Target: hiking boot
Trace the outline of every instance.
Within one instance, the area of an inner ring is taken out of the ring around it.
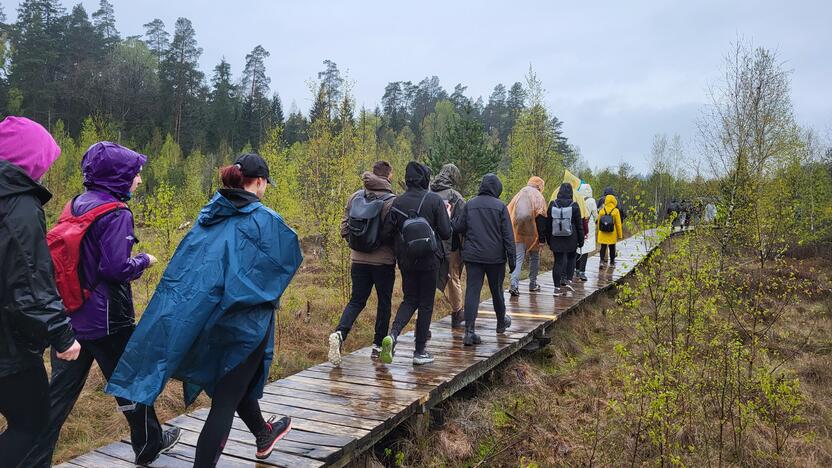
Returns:
[[[464,335],[463,342],[464,346],[469,346],[481,344],[482,340],[472,329],[466,329]]]
[[[149,465],[155,461],[163,454],[171,450],[178,442],[181,436],[181,429],[174,427],[164,431],[162,434],[162,441],[160,450],[158,452],[151,456],[141,458],[137,457],[135,461],[135,465]]]
[[[339,366],[342,361],[341,352],[343,345],[343,340],[342,335],[340,331],[336,331],[329,335],[329,344],[328,359],[330,363],[334,366]]]
[[[291,419],[288,417],[283,417],[275,422],[276,416],[272,416],[268,421],[260,433],[256,434],[256,458],[261,460],[269,458],[277,442],[285,436],[291,430]]]
[[[580,281],[584,282],[587,281],[587,276],[586,278],[585,272],[581,271],[576,271],[576,278]]]
[[[518,297],[520,296],[520,292],[518,288],[513,286],[509,289],[509,294],[513,297]]]
[[[539,284],[529,285],[529,292],[537,292],[541,291],[541,287]]]
[[[496,330],[496,333],[501,334],[505,333],[506,330],[511,326],[512,320],[510,315],[506,314],[505,313],[503,320],[502,327],[499,323]]]
[[[432,354],[426,351],[419,353],[414,351],[413,362],[414,365],[423,365],[428,364],[434,362],[434,358]]]
[[[465,310],[461,309],[452,313],[451,318],[451,324],[452,328],[461,328],[465,322],[464,311]]]
[[[386,364],[390,364],[393,362],[393,358],[395,354],[396,337],[389,335],[383,339],[380,354],[380,361]]]
[[[380,357],[380,355],[382,347],[374,344],[372,347],[371,352],[371,359],[374,360],[378,360]]]

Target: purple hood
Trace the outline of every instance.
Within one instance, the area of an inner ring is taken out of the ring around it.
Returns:
[[[60,155],[61,151],[56,142],[46,129],[39,124],[29,119],[22,117],[9,116],[0,122],[0,159],[5,160],[23,169],[33,180],[38,181]]]
[[[123,200],[129,198],[130,188],[133,180],[147,160],[146,156],[114,143],[104,141],[92,145],[83,156],[81,167],[84,179],[84,184],[87,188],[100,190],[108,192]]]

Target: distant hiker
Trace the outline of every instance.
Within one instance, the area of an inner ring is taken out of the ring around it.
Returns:
[[[682,229],[684,230],[689,228],[693,217],[693,208],[692,203],[688,200],[683,200],[682,205],[681,215],[682,219]]]
[[[18,466],[49,424],[48,380],[43,361],[43,351],[48,346],[52,347],[52,366],[58,365],[59,360],[75,360],[81,350],[56,288],[52,260],[47,245],[43,206],[53,195],[38,182],[60,155],[61,150],[46,129],[29,119],[9,116],[0,123],[0,264],[4,267],[0,276],[0,396],[0,412],[8,425],[0,435],[0,466]]]
[[[675,197],[671,199],[671,200],[667,207],[666,212],[667,217],[670,219],[673,227],[677,227],[679,226],[681,206]]]
[[[138,279],[157,259],[146,252],[132,257],[132,249],[139,240],[135,237],[133,215],[126,203],[141,182],[140,171],[147,160],[146,156],[111,142],[100,142],[91,146],[83,156],[81,167],[86,191],[68,202],[57,224],[47,236],[55,265],[59,291],[65,305],[71,310],[71,323],[82,348],[78,359],[73,361],[53,361],[49,393],[51,402],[49,426],[25,461],[25,466],[49,466],[62,427],[82,391],[93,362],[97,363],[105,378],[109,380],[135,328],[135,315],[130,282]],[[180,437],[179,429],[162,430],[152,405],[135,404],[134,400],[117,397],[118,408],[128,421],[136,464],[148,464],[175,445]],[[71,250],[63,247],[74,243],[81,248],[76,258],[68,254]],[[88,228],[77,237],[75,229],[79,222],[87,222]]]
[[[603,194],[598,200],[597,204],[597,208],[600,212],[605,203],[605,199],[607,195],[611,195],[616,198],[618,197],[615,192],[613,188],[608,186],[604,189]],[[627,219],[627,212],[623,203],[621,200],[617,200],[617,206],[622,222]]]
[[[444,291],[445,296],[450,304],[452,312],[452,328],[459,328],[464,321],[462,281],[462,274],[463,262],[460,250],[461,239],[459,235],[453,234],[451,240],[442,241],[446,256],[440,267],[438,289]],[[455,164],[445,164],[431,183],[431,191],[437,193],[443,201],[449,216],[453,218],[465,205],[465,200],[457,190],[461,180],[461,173]]]
[[[704,212],[704,222],[709,224],[714,222],[716,218],[717,212],[716,206],[713,202],[709,202],[705,205]]]
[[[382,345],[381,360],[386,363],[392,363],[398,336],[418,309],[415,336],[414,365],[421,365],[433,362],[434,358],[426,349],[434,303],[437,273],[444,255],[442,240],[449,240],[452,234],[450,222],[444,202],[438,195],[428,190],[431,172],[429,168],[412,160],[406,167],[405,179],[407,190],[394,201],[387,223],[389,229],[395,233],[395,249],[398,263],[402,276],[403,301],[399,307],[390,331],[390,335],[384,338]]]
[[[392,241],[389,235],[385,238],[382,231],[395,198],[391,184],[393,173],[393,167],[386,161],[379,161],[374,164],[372,172],[363,172],[362,177],[364,188],[354,193],[348,200],[341,223],[341,236],[346,239],[350,248],[352,289],[350,299],[343,311],[337,328],[329,337],[329,361],[334,365],[340,365],[342,346],[356,319],[365,307],[373,288],[376,290],[377,302],[375,329],[371,358],[376,360],[380,355],[382,341],[389,331],[392,296],[395,278],[395,258]]]
[[[583,281],[587,281],[586,270],[586,266],[589,254],[593,253],[596,248],[596,223],[598,216],[597,206],[593,194],[591,186],[587,183],[583,183],[578,190],[585,200],[585,204],[589,215],[584,223],[585,231],[584,236],[585,240],[583,245],[578,249],[578,257],[576,261],[576,276]]]
[[[108,393],[148,405],[154,402],[171,377],[182,381],[186,406],[190,405],[203,389],[212,398],[211,407],[196,445],[194,467],[211,467],[216,465],[230,432],[235,411],[255,437],[256,459],[268,459],[276,443],[292,428],[290,418],[264,420],[258,401],[262,396],[273,356],[275,311],[283,293],[303,260],[297,235],[279,215],[260,202],[271,180],[268,165],[258,154],[245,154],[221,171],[222,187],[202,209],[193,227],[178,246],[106,389]]]
[[[509,293],[513,296],[520,296],[519,285],[521,269],[527,254],[529,258],[529,292],[535,292],[540,291],[540,286],[537,282],[539,266],[541,244],[545,244],[546,201],[543,195],[545,184],[544,180],[534,175],[529,180],[526,187],[522,188],[512,199],[508,206],[515,238],[516,265],[512,272]]]
[[[601,267],[607,265],[607,251],[609,251],[609,261],[611,266],[615,266],[616,250],[616,244],[618,240],[623,238],[623,233],[621,212],[617,206],[617,199],[612,195],[606,195],[604,206],[599,210],[598,215],[597,227],[598,231],[598,243],[600,246]]]
[[[573,201],[572,185],[564,182],[560,187],[556,199],[550,203],[547,212],[547,242],[555,257],[555,263],[553,271],[554,295],[559,296],[563,295],[565,290],[575,291],[567,279],[566,274],[569,264],[575,265],[577,249],[584,245],[584,236],[583,225],[578,204]]]
[[[503,189],[500,179],[495,174],[486,174],[482,179],[478,195],[469,201],[458,216],[452,221],[454,232],[465,235],[465,239],[462,248],[462,256],[466,266],[467,275],[465,299],[465,330],[463,342],[465,346],[480,344],[481,340],[475,333],[475,325],[484,277],[487,277],[497,319],[497,333],[504,333],[511,324],[511,318],[506,314],[503,287],[507,262],[510,271],[515,271],[515,237],[508,209],[499,198]]]
[[[590,213],[584,197],[579,191],[581,180],[569,171],[565,169],[563,182],[571,184],[572,190],[572,201],[578,205],[584,234],[587,232]],[[577,265],[577,251],[574,262],[571,258],[567,260],[566,270],[564,274],[566,281],[566,287],[572,289],[571,285],[575,276]],[[553,194],[553,201],[557,198],[557,194]]]

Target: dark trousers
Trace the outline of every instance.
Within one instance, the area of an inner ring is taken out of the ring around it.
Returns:
[[[555,260],[554,268],[552,270],[554,286],[559,287],[562,283],[568,279],[572,279],[567,275],[571,264],[572,275],[574,272],[576,261],[576,251],[571,252],[554,252]]]
[[[609,250],[609,257],[611,262],[614,262],[616,257],[616,244],[601,244],[600,251],[600,257],[602,262],[605,262],[607,259],[607,250]]]
[[[340,321],[336,330],[341,332],[343,340],[345,340],[359,314],[363,311],[374,286],[376,288],[377,304],[375,327],[374,344],[380,346],[389,329],[392,296],[395,278],[395,265],[372,265],[357,263],[352,263],[351,270],[352,289],[350,300],[343,311]]]
[[[567,256],[567,261],[566,270],[564,275],[567,281],[571,281],[573,280],[576,267],[577,252],[570,252]]]
[[[402,270],[402,288],[404,296],[403,301],[399,307],[391,329],[391,335],[397,337],[408,323],[418,309],[418,315],[416,323],[416,332],[415,349],[416,353],[424,353],[433,310],[435,297],[437,270],[418,271]]]
[[[581,272],[585,272],[588,259],[588,253],[584,253],[579,255],[576,261],[576,270]]]
[[[228,438],[232,425],[235,411],[250,430],[255,435],[264,429],[265,423],[257,400],[248,396],[251,391],[261,380],[263,376],[263,360],[268,338],[267,336],[246,360],[230,371],[217,382],[212,397],[211,407],[197,442],[194,467],[214,467],[217,463]]]
[[[5,468],[17,467],[34,445],[38,437],[45,429],[49,423],[48,400],[49,385],[43,364],[5,377],[0,378],[0,412],[5,418],[7,422],[7,429],[0,434],[0,467]]]
[[[505,302],[503,292],[503,284],[505,277],[506,267],[504,263],[494,264],[487,264],[470,262],[466,262],[467,279],[466,283],[465,300],[465,323],[466,329],[473,331],[478,313],[478,308],[480,301],[480,295],[483,285],[484,277],[487,277],[489,288],[491,293],[495,311],[499,324],[502,325],[505,317]]]
[[[27,458],[24,467],[50,467],[53,452],[58,440],[61,428],[75,404],[84,386],[93,361],[97,363],[105,379],[109,380],[132,334],[132,328],[127,328],[108,336],[94,340],[79,340],[81,351],[79,357],[74,361],[58,360],[54,348],[51,355],[52,375],[49,387],[50,412],[48,428],[39,438],[39,442]],[[156,453],[161,449],[162,437],[162,429],[153,408],[116,397],[118,408],[124,415],[128,422],[131,433],[131,443],[137,458],[143,458]]]

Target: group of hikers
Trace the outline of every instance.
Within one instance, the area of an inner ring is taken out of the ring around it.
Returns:
[[[275,444],[291,430],[291,418],[265,418],[259,406],[273,357],[275,309],[303,259],[297,234],[261,200],[273,179],[265,159],[250,152],[220,170],[221,187],[204,207],[171,258],[140,321],[136,323],[131,284],[158,261],[149,253],[132,254],[138,240],[128,202],[139,185],[147,157],[113,142],[97,142],[86,151],[80,164],[85,191],[67,202],[56,225],[47,231],[43,206],[52,195],[39,181],[62,152],[47,130],[27,118],[8,116],[0,125],[0,261],[4,266],[0,291],[0,410],[8,425],[0,437],[0,467],[49,467],[61,428],[80,395],[94,360],[107,382],[105,392],[113,395],[129,426],[136,465],[148,465],[179,442],[180,428],[162,428],[153,405],[170,378],[182,381],[185,404],[191,404],[203,390],[211,397],[211,407],[196,443],[194,467],[216,466],[237,413],[255,438],[257,459],[269,458]],[[372,358],[391,364],[399,336],[417,312],[413,365],[426,365],[434,360],[427,350],[436,289],[442,290],[453,308],[452,327],[464,327],[464,346],[480,344],[475,327],[482,286],[487,279],[497,315],[496,331],[503,334],[511,325],[502,293],[507,263],[511,275],[510,294],[518,297],[520,272],[526,256],[530,261],[530,293],[542,290],[536,280],[541,248],[547,244],[556,257],[553,275],[555,297],[574,289],[572,280],[585,281],[586,257],[600,244],[602,265],[615,263],[615,244],[623,235],[624,210],[609,187],[596,204],[590,186],[571,176],[546,204],[543,179],[533,176],[507,207],[500,199],[503,184],[494,173],[483,176],[478,195],[466,201],[458,190],[462,175],[454,164],[445,165],[432,181],[430,168],[413,160],[405,169],[406,192],[394,194],[392,165],[381,160],[362,176],[364,186],[347,201],[340,232],[351,248],[352,294],[335,331],[329,337],[329,360],[338,366],[344,341],[375,287],[378,302]],[[390,326],[396,264],[401,272],[403,299]],[[50,347],[50,379],[42,356]],[[462,269],[466,270],[466,290],[462,291]]]
[[[675,197],[667,204],[666,213],[667,217],[671,219],[673,227],[683,230],[689,229],[692,224],[698,224],[702,222],[709,224],[715,221],[717,213],[716,205],[711,201],[705,201],[698,199],[692,201],[685,199],[678,201]]]

